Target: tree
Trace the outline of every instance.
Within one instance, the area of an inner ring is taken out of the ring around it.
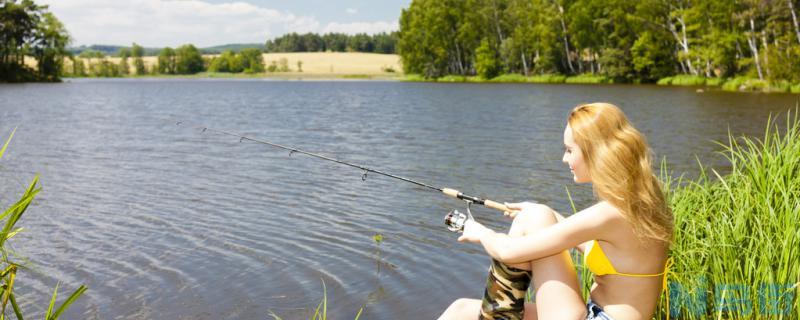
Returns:
[[[476,64],[477,74],[485,79],[490,79],[496,77],[501,69],[497,57],[497,53],[491,47],[488,39],[484,38],[481,42],[481,44],[476,51]]]
[[[69,44],[70,38],[62,23],[51,13],[47,11],[47,6],[40,6],[29,0],[0,0],[0,81],[57,81],[63,65],[63,60],[70,55],[65,48]],[[36,71],[24,65],[24,58],[28,54],[37,59]]]
[[[672,57],[670,53],[671,48],[670,43],[660,40],[649,31],[644,31],[635,42],[631,50],[633,59],[632,64],[637,76],[636,78],[646,82],[654,82],[662,78],[667,77],[673,74],[673,64]]]
[[[264,63],[261,50],[253,48],[248,49],[243,49],[239,54],[241,58],[243,71],[246,73],[261,73],[265,71]]]
[[[170,47],[164,47],[160,52],[158,56],[158,73],[163,74],[175,74],[177,65],[176,62],[176,55],[175,50]]]
[[[130,69],[129,67],[128,60],[131,55],[131,50],[127,48],[120,48],[117,55],[120,57],[119,72],[120,74],[125,75],[129,74]]]
[[[32,41],[33,53],[37,61],[37,66],[39,78],[46,81],[57,81],[63,65],[63,59],[69,55],[65,47],[70,43],[70,38],[62,23],[50,12],[43,12],[42,19],[37,27],[34,41]]]
[[[187,44],[179,47],[175,50],[176,60],[176,64],[175,73],[180,74],[194,74],[203,71],[203,62],[202,57],[198,49],[193,44]]]
[[[142,58],[144,54],[144,48],[133,42],[131,50],[131,55],[134,59],[134,69],[136,75],[142,75],[146,74],[146,70],[145,65]]]

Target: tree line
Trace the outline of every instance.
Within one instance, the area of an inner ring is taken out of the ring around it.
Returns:
[[[68,55],[66,48],[70,40],[69,34],[63,25],[48,9],[47,5],[38,5],[30,0],[0,0],[0,81],[12,82],[31,81],[58,81],[58,76],[64,57]],[[26,65],[25,60],[26,55],[36,59],[36,69]]]
[[[639,1],[617,0],[413,0],[408,8],[402,10],[397,46],[405,72],[434,78],[449,75],[477,75],[488,79],[503,74],[517,73],[527,76],[545,74],[590,74],[607,77],[618,82],[652,82],[675,75],[690,75],[713,78],[745,76],[772,81],[800,82],[800,31],[797,14],[798,0],[643,0]]]
[[[69,62],[59,75],[67,77],[120,77],[130,75],[189,75],[204,72],[250,73],[302,71],[302,61],[298,61],[295,71],[291,69],[286,58],[271,61],[269,65],[265,65],[261,50],[254,48],[241,49],[238,53],[232,50],[225,50],[221,54],[212,56],[203,56],[200,50],[191,44],[186,44],[176,48],[166,47],[158,51],[156,61],[148,66],[144,60],[145,49],[134,42],[131,47],[121,47],[112,59],[101,51],[95,50],[84,50],[80,54],[66,56]]]
[[[395,53],[397,38],[397,32],[390,33],[381,33],[370,35],[363,33],[352,35],[341,33],[327,33],[322,35],[314,33],[307,33],[303,34],[291,33],[267,41],[265,45],[265,52],[323,52],[327,51],[338,52],[354,52],[383,53],[388,54]]]

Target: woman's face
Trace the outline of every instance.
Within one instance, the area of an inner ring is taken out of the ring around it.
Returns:
[[[572,130],[568,124],[564,132],[564,138],[565,152],[562,161],[568,165],[574,177],[573,178],[576,183],[582,183],[591,182],[591,178],[588,171],[588,168],[584,160],[582,151],[576,143],[573,138]]]

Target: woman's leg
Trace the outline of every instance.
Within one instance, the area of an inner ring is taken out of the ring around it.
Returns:
[[[470,320],[477,319],[480,312],[481,304],[481,300],[473,299],[462,298],[454,301],[444,312],[438,319],[441,320],[459,320],[466,319]]]
[[[586,305],[581,295],[577,276],[569,253],[566,249],[564,252],[525,263],[508,265],[515,268],[533,271],[533,280],[536,291],[536,303],[525,303],[524,320],[551,319],[584,319],[586,315]],[[523,236],[553,224],[557,223],[554,213],[548,206],[540,205],[533,209],[520,212],[514,220],[508,234],[514,236]],[[480,312],[482,300],[462,298],[454,301],[438,319],[477,319]]]
[[[577,275],[568,250],[561,253],[531,261],[528,267],[532,272],[535,291],[535,304],[526,303],[526,310],[524,319],[529,320],[534,319],[583,319],[586,315],[586,304],[582,297]],[[540,229],[557,223],[554,211],[545,205],[537,205],[537,206],[519,213],[513,221],[509,234],[513,236],[522,236],[536,232]],[[536,312],[528,312],[532,309]]]

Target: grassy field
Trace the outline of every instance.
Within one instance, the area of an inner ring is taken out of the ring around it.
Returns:
[[[394,54],[384,54],[349,52],[303,52],[301,53],[269,53],[263,54],[265,66],[269,66],[273,61],[277,62],[284,58],[288,61],[289,72],[278,72],[247,75],[243,74],[215,73],[202,73],[195,75],[190,75],[187,77],[230,77],[259,78],[263,77],[274,78],[303,78],[320,79],[331,78],[374,79],[393,78],[402,76],[402,68],[399,56]],[[143,57],[144,62],[148,70],[157,64],[157,57]],[[109,57],[108,61],[118,65],[121,58]],[[99,62],[100,59],[84,59],[85,64]],[[34,60],[30,59],[25,62],[31,66],[35,65]],[[65,61],[65,68],[71,68],[71,61]],[[128,64],[133,72],[133,61],[129,59]],[[217,55],[204,55],[204,58],[211,58]],[[302,62],[302,72],[298,67],[298,62]]]

